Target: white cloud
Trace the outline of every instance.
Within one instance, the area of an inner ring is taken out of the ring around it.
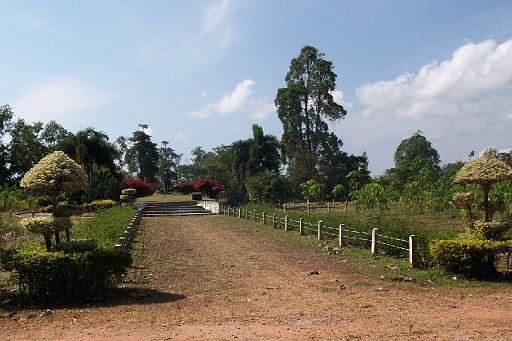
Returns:
[[[191,117],[201,118],[205,118],[210,116],[212,112],[211,111],[209,108],[206,107],[199,110],[190,112],[189,115]]]
[[[248,100],[250,96],[253,92],[252,88],[256,82],[250,79],[246,79],[237,85],[231,94],[224,95],[217,105],[217,108],[220,113],[225,114],[235,112],[240,110],[247,105]]]
[[[224,24],[227,18],[227,14],[228,6],[231,0],[224,0],[220,1],[216,1],[211,3],[207,7],[203,9],[202,22],[201,28],[199,32],[195,37],[201,37],[210,33]]]
[[[347,115],[346,122],[337,128],[347,145],[363,145],[369,153],[369,158],[386,163],[386,168],[392,166],[392,155],[400,140],[409,136],[419,129],[429,138],[445,160],[462,159],[470,150],[478,150],[490,144],[504,147],[509,145],[510,138],[512,98],[512,39],[499,44],[491,39],[477,44],[468,43],[455,50],[450,58],[441,62],[434,61],[423,66],[415,73],[404,73],[391,80],[383,80],[362,85],[357,89],[354,110]]]
[[[89,110],[93,110],[107,104],[111,101],[111,97],[93,89],[88,85],[78,80],[71,78],[65,78],[50,80],[36,86],[17,98],[13,104],[14,111],[27,121],[45,121],[52,120],[63,121],[75,119],[77,115]]]
[[[169,23],[167,27],[156,32],[147,33],[139,43],[136,53],[136,58],[140,63],[151,66],[155,64],[180,65],[194,69],[199,65],[206,65],[220,59],[231,46],[236,35],[236,31],[233,27],[231,16],[233,6],[229,0],[211,2],[199,10],[200,16],[192,10],[190,18],[182,18],[178,21]]]
[[[331,92],[331,94],[335,102],[343,106],[345,110],[349,110],[353,108],[353,104],[350,102],[346,101],[344,97],[344,93],[340,90],[335,90]]]
[[[189,117],[204,118],[209,117],[214,114],[218,114],[245,113],[251,117],[257,119],[264,119],[276,111],[274,103],[269,99],[262,97],[257,98],[253,96],[254,92],[253,87],[255,85],[255,81],[251,79],[245,79],[236,86],[233,91],[225,95],[217,102],[207,104],[200,109],[189,113]]]
[[[188,138],[188,135],[184,133],[177,133],[174,137],[175,140],[183,140]]]

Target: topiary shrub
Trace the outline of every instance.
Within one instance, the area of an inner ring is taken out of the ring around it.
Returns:
[[[44,157],[24,175],[20,182],[21,187],[50,196],[53,206],[56,207],[58,202],[58,196],[64,192],[71,192],[82,189],[86,184],[86,179],[85,174],[80,166],[62,151],[56,151]],[[55,238],[58,244],[60,241],[59,231],[56,231]],[[70,241],[70,231],[66,228],[66,239]]]
[[[46,303],[58,299],[65,300],[69,299],[82,300],[101,294],[114,283],[115,276],[124,273],[132,261],[129,253],[115,250],[95,249],[91,251],[66,253],[62,252],[43,252],[35,250],[24,250],[10,254],[7,264],[7,269],[18,272],[19,284],[22,293],[32,300]]]
[[[49,253],[51,250],[51,237],[56,231],[55,225],[55,221],[53,217],[35,217],[31,218],[25,218],[21,220],[20,224],[30,232],[36,234],[42,234],[45,240],[46,249]]]
[[[496,274],[495,262],[497,253],[504,252],[510,252],[511,248],[511,243],[507,242],[473,239],[455,239],[451,240],[432,240],[429,244],[430,252],[435,262],[442,266],[447,270],[454,273],[466,275],[474,277],[489,277]]]
[[[117,204],[115,201],[109,199],[105,199],[101,200],[96,200],[90,203],[82,205],[89,212],[98,210],[103,209],[105,209],[117,206]]]
[[[480,239],[499,240],[502,238],[503,234],[509,230],[510,226],[507,222],[490,222],[476,221],[474,227],[470,229],[470,234],[476,239]]]

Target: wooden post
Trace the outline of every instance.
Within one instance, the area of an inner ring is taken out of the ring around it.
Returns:
[[[288,231],[288,227],[289,221],[288,215],[285,215],[284,226],[284,230],[287,231]]]
[[[417,250],[418,238],[418,236],[414,235],[410,235],[409,238],[409,261],[412,267],[418,267],[419,265],[419,254]]]
[[[321,240],[322,238],[322,229],[323,221],[318,221],[317,236],[318,240]]]
[[[230,216],[230,206],[227,206],[227,216]]]
[[[272,216],[272,227],[275,228],[276,228],[276,217],[274,213]]]
[[[304,227],[303,218],[300,218],[299,221],[299,231],[300,235],[303,235],[304,233]]]
[[[266,223],[266,215],[264,210],[262,213],[262,222],[264,226]]]
[[[331,203],[327,202],[327,212],[330,213],[330,204]]]
[[[245,219],[248,220],[249,219],[248,214],[248,210],[246,207],[245,212]]]
[[[373,228],[372,231],[372,236],[371,253],[374,254],[378,254],[379,252],[379,243],[378,245],[379,239],[378,241],[379,235],[379,229],[377,228]]]
[[[286,202],[284,205],[283,203],[283,211],[286,215],[287,206]]]
[[[339,227],[339,246],[341,247],[346,245],[345,230],[345,226],[344,224],[340,224]]]

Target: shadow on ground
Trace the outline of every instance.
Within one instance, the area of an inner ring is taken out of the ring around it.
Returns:
[[[79,300],[73,301],[69,299],[50,303],[38,303],[28,301],[13,291],[8,291],[0,289],[0,312],[4,311],[9,312],[15,310],[34,309],[41,308],[50,309],[100,307],[110,307],[128,305],[146,305],[173,302],[185,299],[188,296],[181,294],[164,292],[154,289],[134,287],[125,287],[123,288],[116,288],[112,289],[100,296],[92,296],[85,300]]]

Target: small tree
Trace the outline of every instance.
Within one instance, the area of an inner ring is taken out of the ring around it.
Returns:
[[[21,187],[35,191],[40,193],[49,195],[54,209],[54,217],[60,214],[56,214],[58,201],[57,201],[58,195],[62,192],[70,192],[84,188],[86,184],[86,177],[84,172],[78,164],[61,151],[56,151],[44,157],[25,174],[20,183]],[[70,223],[65,226],[59,226],[55,231],[56,241],[59,242],[59,230],[62,229],[66,231],[66,239],[70,240]]]
[[[469,162],[461,168],[455,177],[455,182],[469,184],[473,183],[480,185],[483,191],[483,206],[485,213],[485,222],[490,222],[492,219],[492,215],[491,208],[489,204],[489,193],[492,185],[497,182],[512,179],[512,168],[504,162],[496,158],[492,149],[487,149],[482,157]]]

